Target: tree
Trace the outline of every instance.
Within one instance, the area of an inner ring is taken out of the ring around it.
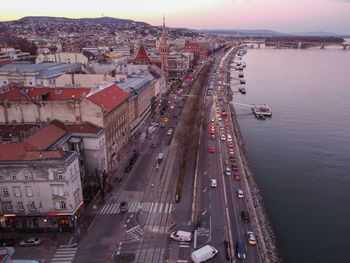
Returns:
[[[101,192],[101,199],[104,200],[105,192],[106,188],[106,184],[107,174],[105,170],[104,169],[102,173],[95,169],[95,178],[98,184],[100,192]]]

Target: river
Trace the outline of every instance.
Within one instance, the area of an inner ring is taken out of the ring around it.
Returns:
[[[261,48],[249,49],[243,59],[247,65],[244,71],[247,94],[234,93],[233,101],[250,104],[267,103],[272,110],[272,118],[264,121],[256,120],[249,107],[235,106],[238,121],[245,140],[249,159],[257,182],[261,188],[266,208],[275,232],[283,261],[287,263],[336,262],[350,262],[350,106],[350,50],[342,50],[339,46],[334,48],[288,49]]]

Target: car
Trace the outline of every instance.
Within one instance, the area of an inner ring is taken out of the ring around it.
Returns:
[[[160,127],[163,128],[165,127],[165,124],[163,122]]]
[[[178,118],[180,116],[178,114],[174,114],[173,116],[174,118]]]
[[[168,118],[164,118],[164,121],[165,123],[168,122]]]
[[[167,130],[167,135],[171,135],[173,131],[173,128],[169,128],[168,132]]]
[[[234,153],[233,149],[230,149],[229,151],[229,155],[234,155]]]
[[[121,213],[127,212],[128,208],[128,205],[126,201],[121,201],[120,204],[119,209]]]
[[[211,123],[210,126],[210,128],[215,128],[215,124],[213,123]]]
[[[249,223],[250,217],[249,218],[249,213],[246,211],[242,210],[241,213],[241,220],[246,223]]]
[[[252,245],[255,245],[256,243],[256,238],[255,234],[251,231],[248,231],[247,234],[248,243]]]
[[[215,153],[215,148],[214,147],[210,147],[210,151],[211,153]]]
[[[170,109],[174,109],[174,105],[173,104],[170,108]]]
[[[41,240],[39,238],[35,237],[31,237],[27,238],[21,241],[20,244],[22,246],[37,246],[41,244]]]
[[[222,135],[221,138],[222,141],[225,141],[226,139],[225,135]]]
[[[0,246],[5,247],[13,247],[15,244],[15,239],[11,238],[2,238],[4,239],[0,239]]]
[[[219,120],[217,121],[222,121],[222,117],[219,116],[217,119]]]
[[[216,188],[217,186],[217,180],[215,179],[211,179],[210,184],[210,185],[212,188]]]
[[[215,134],[215,130],[213,129],[211,129],[210,132],[210,134]]]
[[[219,129],[222,130],[225,128],[222,126],[220,126]]]
[[[233,136],[229,135],[228,134],[227,139],[230,143],[232,141],[232,137]]]
[[[223,121],[228,122],[228,119],[226,118],[223,119],[225,120]]]
[[[228,176],[232,175],[231,174],[231,172],[229,168],[227,167],[225,170],[225,174]]]
[[[228,147],[231,148],[233,148],[234,145],[232,143],[228,143]]]
[[[241,180],[240,179],[240,177],[238,173],[236,171],[233,176],[233,178],[237,181]]]
[[[124,170],[124,171],[128,173],[129,172],[130,172],[132,168],[132,164],[131,166],[130,164],[126,166]]]
[[[215,134],[211,134],[210,137],[210,138],[214,140],[215,138]]]
[[[237,164],[233,163],[232,165],[231,163],[232,170],[234,171],[238,171],[238,167]]]
[[[229,158],[229,159],[231,162],[235,162],[236,160],[235,156],[234,155],[230,155]]]
[[[215,121],[213,117],[211,120],[211,122],[214,122]]]
[[[239,259],[244,259],[246,258],[244,245],[243,242],[239,241],[237,241],[236,246],[236,254]]]
[[[243,190],[242,189],[238,189],[237,192],[237,197],[240,198],[244,198]]]
[[[131,165],[135,164],[139,155],[139,153],[135,152],[131,158],[129,162],[129,165]]]

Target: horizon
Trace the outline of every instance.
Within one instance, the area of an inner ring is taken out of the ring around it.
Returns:
[[[127,3],[116,3],[109,0],[101,0],[98,7],[94,6],[82,6],[80,1],[71,2],[66,0],[62,0],[59,6],[49,6],[42,0],[34,0],[30,2],[20,0],[19,4],[15,6],[5,5],[0,12],[0,21],[6,21],[17,20],[27,16],[41,16],[75,18],[98,18],[102,16],[145,22],[151,25],[161,25],[163,14],[166,18],[166,25],[175,28],[188,28],[200,30],[206,29],[214,30],[258,30],[262,29],[292,34],[296,32],[328,32],[343,35],[350,35],[350,15],[350,0],[287,0],[283,1],[273,0],[194,0],[190,1],[179,0],[175,3],[170,3],[159,0],[150,0],[146,2],[139,0],[132,0]]]

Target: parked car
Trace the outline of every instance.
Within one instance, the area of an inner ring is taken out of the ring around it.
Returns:
[[[37,246],[41,244],[41,240],[39,238],[35,237],[31,237],[27,238],[21,241],[20,244],[22,246]]]
[[[138,156],[139,158],[139,153],[135,152],[129,162],[129,165],[132,165],[136,163]]]
[[[0,246],[5,247],[10,247],[14,246],[15,243],[15,239],[9,238],[2,238],[4,239],[0,239]]]
[[[126,201],[122,201],[121,200],[119,209],[121,213],[127,212],[128,206],[127,202]]]
[[[131,166],[130,164],[126,166],[124,170],[124,171],[128,173],[129,172],[130,172],[132,168],[132,164]]]

